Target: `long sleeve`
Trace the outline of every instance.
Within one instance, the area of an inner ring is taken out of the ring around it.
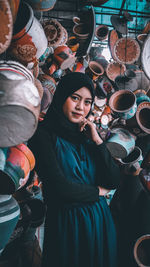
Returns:
[[[56,199],[72,202],[89,202],[98,201],[99,197],[99,189],[95,186],[70,182],[66,179],[61,170],[57,161],[56,156],[54,151],[51,136],[47,132],[38,130],[32,138],[28,141],[28,145],[35,157],[36,161],[36,169],[38,174],[42,181],[45,188],[45,192],[54,192]]]
[[[120,169],[118,165],[115,162],[107,148],[104,142],[101,144],[96,146],[95,144],[94,147],[94,152],[97,163],[97,184],[102,186],[108,189],[114,189],[118,187],[120,183],[121,179]]]

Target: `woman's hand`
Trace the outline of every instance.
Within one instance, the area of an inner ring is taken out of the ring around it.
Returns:
[[[79,125],[79,127],[81,132],[84,131],[87,137],[97,144],[98,145],[102,143],[103,143],[103,141],[100,137],[96,129],[96,127],[94,123],[88,119],[84,118]]]
[[[102,187],[98,186],[99,192],[99,196],[104,196],[111,190],[106,189]]]

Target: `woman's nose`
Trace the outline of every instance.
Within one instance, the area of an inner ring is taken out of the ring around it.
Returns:
[[[79,101],[76,106],[77,109],[83,110],[84,108],[84,102],[83,101]]]

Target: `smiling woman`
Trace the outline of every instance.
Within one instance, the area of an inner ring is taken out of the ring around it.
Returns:
[[[46,114],[45,118],[40,124],[34,136],[29,140],[28,145],[35,155],[36,161],[36,169],[43,182],[43,188],[44,198],[47,205],[47,212],[45,226],[43,253],[43,261],[42,266],[47,267],[51,266],[56,267],[95,267],[100,266],[117,267],[116,242],[116,234],[114,225],[110,211],[104,196],[109,190],[117,187],[120,180],[120,174],[119,169],[113,160],[107,148],[98,134],[94,125],[88,118],[94,98],[94,88],[92,80],[85,74],[77,72],[73,72],[62,77],[57,87],[50,107]],[[86,131],[83,130],[86,125]]]

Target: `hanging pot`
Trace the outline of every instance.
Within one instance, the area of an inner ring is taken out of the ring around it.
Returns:
[[[18,204],[16,200],[10,195],[0,195],[0,253],[2,252],[9,240],[14,230],[19,219],[20,211],[19,205]]]
[[[57,0],[27,0],[25,1],[29,3],[34,10],[43,11],[48,11],[54,8],[54,4],[55,5]]]
[[[0,169],[0,193],[3,194],[11,194],[13,193],[20,188],[24,186],[27,181],[29,177],[30,171],[34,168],[35,164],[35,159],[33,154],[29,148],[24,144],[20,144],[20,145],[14,147],[6,148],[5,149],[1,148],[1,152],[2,151],[5,153],[6,157],[5,165]]]
[[[136,262],[138,266],[142,267],[146,267],[150,266],[150,255],[149,251],[150,245],[150,235],[149,233],[144,235],[143,235],[139,238],[136,240],[134,247],[134,257]]]
[[[127,120],[133,117],[137,109],[136,100],[136,98],[133,92],[129,90],[119,90],[115,92],[111,95],[111,96],[109,100],[109,105],[115,116],[115,117],[119,117],[124,119]]]
[[[123,169],[126,174],[132,174],[138,172],[141,166],[143,158],[141,149],[139,147],[135,146],[133,151],[126,157],[120,160]]]
[[[107,39],[109,31],[108,26],[106,25],[102,25],[104,24],[97,26],[96,29],[95,34],[98,40],[102,41]]]
[[[116,61],[116,58],[114,53],[114,49],[116,42],[120,37],[119,33],[114,29],[110,31],[109,30],[108,40],[108,44],[112,58]]]
[[[106,73],[109,79],[110,79],[114,81],[117,76],[119,75],[123,75],[126,69],[126,66],[124,64],[116,62],[110,62],[107,67],[106,69]],[[121,89],[120,87],[119,89]]]
[[[122,159],[126,157],[134,150],[135,144],[135,140],[131,134],[127,129],[121,128],[114,128],[112,129],[111,130],[111,134],[109,138],[107,139],[106,144],[107,147],[113,157],[116,158]]]
[[[75,62],[76,58],[69,47],[64,45],[62,46],[58,46],[54,51],[54,58],[61,69],[64,70],[72,66]]]
[[[90,61],[87,68],[86,68],[85,72],[92,80],[96,80],[101,76],[104,74],[104,70],[102,66],[102,65],[95,61]]]
[[[13,19],[12,14],[8,0],[1,0],[0,5],[0,16],[1,20],[0,31],[0,54],[4,52],[9,46],[11,41],[12,36],[13,24]]]
[[[58,20],[54,19],[47,19],[49,20],[44,20],[44,22],[42,24],[44,31],[48,41],[48,46],[51,47],[55,48],[59,46],[64,36],[64,32],[63,28],[61,24]]]
[[[24,142],[28,140],[34,133],[37,127],[38,122],[38,118],[40,110],[40,97],[37,89],[34,84],[29,80],[25,79],[24,75],[15,72],[8,69],[7,71],[0,70],[0,78],[1,82],[0,95],[0,133],[1,137],[0,142],[0,147],[7,147],[16,145]]]
[[[34,64],[44,53],[47,47],[47,39],[45,35],[44,31],[40,23],[34,16],[34,14],[32,8],[25,2],[21,2],[19,6],[19,8],[16,21],[14,25],[14,30],[12,40],[8,50],[8,53],[12,55],[25,65],[27,66],[30,63]],[[40,37],[40,41],[39,43],[39,39]]]
[[[79,41],[84,40],[86,40],[88,38],[89,34],[89,30],[88,26],[84,23],[79,23],[81,24],[75,24],[73,28],[73,33],[75,34]]]
[[[130,64],[131,64],[138,60],[138,59],[140,55],[140,47],[138,43],[135,39],[127,37],[128,38],[121,38],[117,40],[114,47],[114,51],[115,57],[119,63]]]
[[[146,136],[144,135],[150,134],[150,119],[149,121],[150,115],[150,102],[142,102],[144,103],[140,103],[134,116],[134,117],[129,120],[127,120],[127,125],[128,129],[130,129],[133,133],[134,134],[139,137]]]

